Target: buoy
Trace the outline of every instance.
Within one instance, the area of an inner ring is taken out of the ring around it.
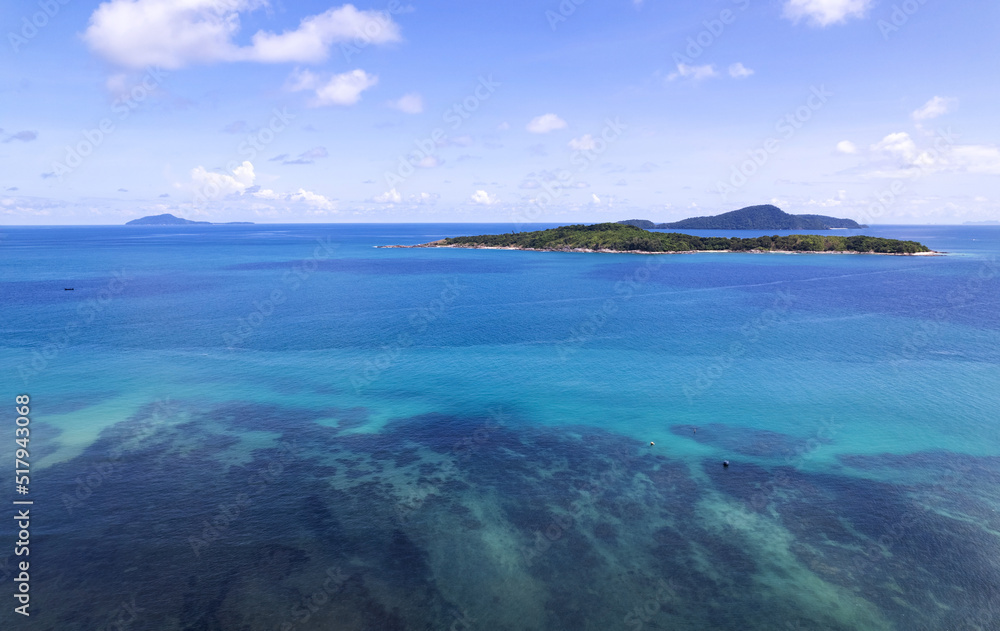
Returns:
[[[655,443],[651,441],[650,444],[650,446],[654,446],[655,444]]]
[[[724,460],[723,463],[723,467],[726,468],[729,466],[729,462],[728,460]]]

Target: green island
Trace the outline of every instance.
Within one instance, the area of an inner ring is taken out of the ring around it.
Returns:
[[[426,247],[493,248],[547,251],[653,253],[721,252],[859,253],[868,254],[927,255],[936,253],[921,243],[866,236],[835,236],[805,235],[765,236],[749,238],[725,237],[701,237],[678,233],[651,232],[634,226],[615,223],[603,223],[591,225],[573,225],[532,232],[517,232],[489,235],[454,237],[415,246],[386,246],[391,247]]]

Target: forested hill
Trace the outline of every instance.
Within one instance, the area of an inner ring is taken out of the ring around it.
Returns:
[[[826,230],[838,228],[850,228],[857,229],[865,227],[850,219],[842,219],[819,215],[792,215],[773,205],[768,204],[748,207],[714,216],[696,217],[685,219],[677,222],[656,224],[647,220],[627,220],[620,223],[646,229],[724,230]]]
[[[906,254],[931,253],[930,249],[916,241],[904,241],[866,236],[838,236],[804,235],[766,236],[751,238],[701,237],[678,233],[660,233],[618,223],[605,223],[592,225],[574,225],[540,231],[446,238],[423,246],[442,247],[505,247],[523,249],[563,251],[579,250],[635,252],[740,251],[843,252],[890,254]]]

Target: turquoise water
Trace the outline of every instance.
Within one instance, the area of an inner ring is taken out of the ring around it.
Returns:
[[[26,629],[140,629],[997,629],[1000,582],[1000,434],[994,429],[1000,402],[999,228],[879,226],[865,234],[919,240],[947,257],[758,254],[626,255],[375,248],[510,229],[505,225],[388,225],[3,228],[0,273],[5,398],[26,393],[32,397],[32,615]],[[11,462],[14,443],[6,440],[0,453]],[[13,555],[0,572],[10,582]]]

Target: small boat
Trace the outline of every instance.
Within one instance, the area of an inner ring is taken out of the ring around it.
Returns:
[[[75,289],[73,288],[64,288],[64,291],[72,291]]]

